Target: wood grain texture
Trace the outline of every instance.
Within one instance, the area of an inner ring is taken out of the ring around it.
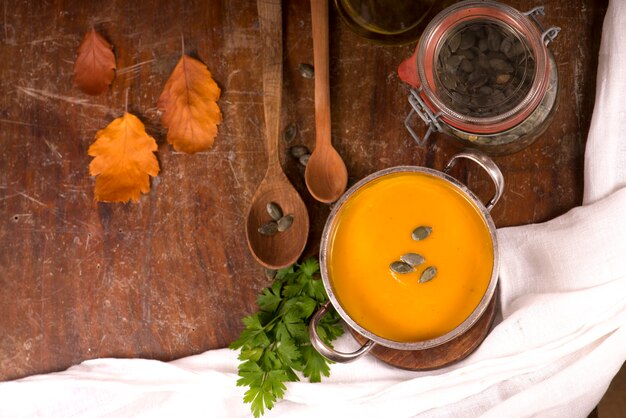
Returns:
[[[264,131],[259,26],[255,1],[191,1],[101,2],[90,0],[2,2],[0,7],[0,226],[0,379],[11,379],[32,374],[61,370],[86,359],[100,357],[143,357],[168,360],[228,345],[242,330],[241,317],[256,310],[255,296],[268,283],[245,243],[245,213],[267,165],[263,136]],[[553,47],[560,74],[559,109],[549,129],[534,145],[518,154],[497,158],[507,183],[503,199],[492,213],[498,227],[545,221],[579,205],[582,199],[584,145],[593,107],[597,56],[606,1],[556,0],[547,4],[545,22],[563,27]],[[350,184],[377,170],[399,164],[417,164],[441,169],[457,149],[451,142],[436,136],[426,150],[417,148],[402,124],[409,109],[406,87],[397,79],[396,66],[412,52],[413,46],[385,47],[372,44],[351,33],[330,7],[330,45],[331,125],[333,144],[347,164]],[[124,112],[125,90],[129,89],[128,111],[140,117],[159,145],[158,158],[162,171],[152,183],[152,191],[136,204],[95,204],[93,197],[94,180],[89,177],[87,150],[97,131]],[[181,54],[181,33],[188,53],[205,62],[223,92],[219,102],[224,119],[212,150],[191,155],[174,152],[167,143],[156,106],[159,93]],[[301,78],[297,65],[313,62],[309,2],[283,2],[284,48],[281,128],[295,122],[299,130],[293,143],[314,144],[313,80]],[[97,97],[86,96],[72,85],[73,62],[83,33],[93,26],[114,46],[118,68],[109,92]],[[298,164],[286,152],[288,145],[281,140],[280,155],[283,167],[308,206],[312,226],[306,254],[315,254],[329,208],[308,196]],[[490,180],[475,166],[459,164],[456,175],[485,199],[492,193]],[[509,3],[522,11],[534,7],[535,1],[513,0]]]
[[[315,76],[314,84],[315,110],[315,146],[306,166],[305,175],[305,180],[309,193],[317,200],[324,203],[334,203],[342,196],[346,189],[348,178],[347,168],[342,158],[332,145],[331,138],[330,97],[329,62],[329,33],[328,0],[312,0],[311,5],[312,37],[313,41]]]
[[[304,249],[308,238],[309,222],[307,208],[298,193],[285,175],[280,162],[279,135],[282,95],[282,64],[283,60],[282,33],[282,11],[281,0],[257,0],[262,45],[261,49],[263,59],[262,70],[265,137],[268,165],[265,176],[252,198],[246,224],[246,235],[249,247],[256,260],[266,268],[276,270],[287,267],[297,262]],[[261,234],[259,230],[263,225],[272,220],[267,211],[267,205],[271,202],[277,204],[285,215],[293,216],[293,224],[286,230],[270,236]]]

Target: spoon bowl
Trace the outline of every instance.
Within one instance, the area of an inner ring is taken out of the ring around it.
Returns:
[[[335,202],[345,191],[347,183],[347,169],[343,160],[336,150],[328,142],[328,146],[317,145],[310,157],[305,172],[305,181],[312,196],[320,202],[329,203]]]
[[[255,194],[248,215],[246,229],[249,247],[256,260],[266,268],[277,269],[286,267],[294,263],[299,257],[305,246],[309,228],[309,220],[307,210],[302,200],[297,192],[281,171],[273,172],[268,172],[268,176],[262,181]],[[261,234],[257,229],[272,219],[265,208],[269,202],[274,202],[280,207],[285,215],[293,215],[293,223],[290,228],[283,232],[279,232],[270,236]]]
[[[246,233],[248,245],[255,259],[266,268],[277,269],[286,267],[297,261],[305,247],[308,236],[309,222],[307,210],[301,198],[283,172],[278,155],[279,130],[282,90],[282,19],[281,0],[258,0],[257,4],[259,15],[262,40],[261,44],[263,60],[263,96],[265,127],[265,143],[268,156],[268,167],[265,176],[254,195],[249,210],[246,225]],[[273,220],[266,208],[269,202],[277,204],[285,215],[293,215],[293,223],[285,231],[267,235],[261,233],[258,228]]]

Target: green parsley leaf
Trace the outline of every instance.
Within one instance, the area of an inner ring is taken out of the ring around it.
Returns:
[[[303,342],[308,341],[308,330],[307,326],[301,317],[300,312],[296,309],[290,309],[284,317],[283,321],[289,333],[293,339],[299,342]]]
[[[316,310],[317,304],[315,300],[307,296],[301,296],[296,299],[296,305],[300,312],[301,317],[306,318],[311,317]]]
[[[286,390],[285,382],[300,380],[296,372],[300,372],[312,382],[319,382],[322,376],[330,376],[329,362],[311,346],[308,333],[308,329],[311,317],[328,299],[322,282],[319,278],[319,264],[313,257],[299,264],[294,265],[278,271],[271,286],[263,290],[256,299],[260,311],[243,319],[244,329],[237,340],[230,344],[230,349],[240,349],[239,358],[241,362],[238,368],[239,379],[236,385],[249,387],[244,396],[244,402],[249,403],[253,415],[257,418],[273,407],[276,401],[283,398]],[[343,333],[338,314],[334,310],[330,310],[319,323],[318,331],[322,340],[328,344]]]
[[[275,336],[277,341],[283,341],[287,340],[292,339],[291,335],[286,325],[283,321],[280,321],[276,326],[274,332],[275,330]]]
[[[288,377],[284,370],[273,370],[268,373],[268,377],[267,381],[269,388],[276,398],[283,398],[286,390],[284,383],[288,381]],[[268,409],[272,409],[269,406]]]
[[[251,403],[251,410],[255,418],[257,418],[264,414],[264,405],[269,409],[273,407],[276,397],[269,390],[264,389],[264,385],[259,387],[255,386],[251,386],[245,393],[243,399],[245,403]]]
[[[296,297],[301,294],[303,293],[304,287],[304,282],[302,281],[296,281],[295,283],[291,284],[285,286],[283,294],[284,294],[285,298],[291,298]]]
[[[257,297],[257,304],[262,311],[273,313],[277,309],[282,299],[280,293],[282,286],[282,282],[275,282],[271,287],[264,289],[262,293]]]
[[[317,273],[319,272],[319,265],[318,261],[314,258],[310,258],[308,259],[303,261],[301,265],[300,266],[301,273],[311,278]]]
[[[304,365],[303,374],[312,382],[321,382],[321,375],[328,377],[330,374],[330,369],[328,365],[328,360],[321,356],[313,346],[309,345],[299,347],[302,354]]]
[[[330,310],[321,320],[318,324],[318,332],[323,342],[332,347],[332,341],[342,335],[344,331],[341,322],[339,314],[334,310]],[[323,332],[324,336],[321,336]]]
[[[264,328],[259,319],[258,315],[243,317],[242,321],[246,327],[240,335],[239,339],[230,344],[230,348],[237,349],[246,346],[255,346],[266,347],[270,344],[270,340],[265,332]]]
[[[284,339],[278,344],[277,351],[278,357],[282,362],[285,366],[293,367],[297,369],[301,367],[298,361],[300,359],[301,355],[298,349],[293,341],[289,339]]]
[[[237,382],[237,386],[259,386],[263,381],[264,373],[255,361],[247,361],[240,364],[238,368],[238,373],[240,377]]]
[[[320,278],[316,280],[310,280],[310,297],[311,297],[321,304],[325,303],[327,301],[327,297],[323,282]]]
[[[243,347],[240,352],[239,356],[237,357],[241,360],[251,360],[254,362],[258,362],[260,359],[264,351],[264,348],[257,347],[255,348],[247,348]]]
[[[278,271],[275,277],[275,280],[282,280],[288,275],[293,274],[295,265],[294,265],[278,270]]]

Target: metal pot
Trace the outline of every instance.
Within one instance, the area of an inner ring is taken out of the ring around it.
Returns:
[[[467,150],[453,156],[446,166],[443,172],[428,168],[412,166],[399,166],[382,170],[368,176],[350,188],[336,203],[326,223],[321,240],[320,261],[321,275],[329,301],[314,314],[309,327],[310,340],[318,352],[330,360],[338,362],[348,362],[353,361],[364,355],[377,344],[394,349],[403,350],[423,350],[443,344],[459,336],[471,328],[485,311],[494,295],[498,281],[499,265],[496,229],[490,214],[491,210],[500,198],[504,189],[504,180],[501,172],[495,163],[485,155],[475,150]],[[337,216],[342,207],[350,200],[354,193],[376,179],[401,172],[413,172],[422,173],[442,179],[462,194],[476,206],[488,227],[493,246],[493,264],[492,273],[486,290],[477,307],[463,322],[451,331],[436,338],[421,341],[403,342],[395,341],[381,337],[364,328],[348,314],[335,295],[329,276],[329,251],[334,230],[337,225]],[[318,323],[332,305],[337,311],[348,326],[368,340],[364,345],[354,352],[350,353],[339,352],[325,344],[320,338],[316,329]],[[495,184],[495,194],[485,205],[464,185],[447,173],[459,159],[468,159],[475,162],[485,170]]]

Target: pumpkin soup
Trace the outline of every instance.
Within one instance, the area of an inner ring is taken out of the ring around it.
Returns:
[[[415,172],[401,172],[380,177],[363,186],[348,199],[338,211],[328,250],[328,273],[333,292],[345,312],[360,326],[382,338],[400,342],[416,342],[439,337],[451,331],[463,322],[479,304],[489,284],[494,263],[492,242],[488,225],[474,203],[461,191],[445,180],[427,173]],[[389,266],[407,254],[418,254],[424,259],[414,265],[410,271],[394,270]],[[430,229],[428,236],[417,240],[414,231],[421,226]],[[425,273],[434,276],[423,280]]]

